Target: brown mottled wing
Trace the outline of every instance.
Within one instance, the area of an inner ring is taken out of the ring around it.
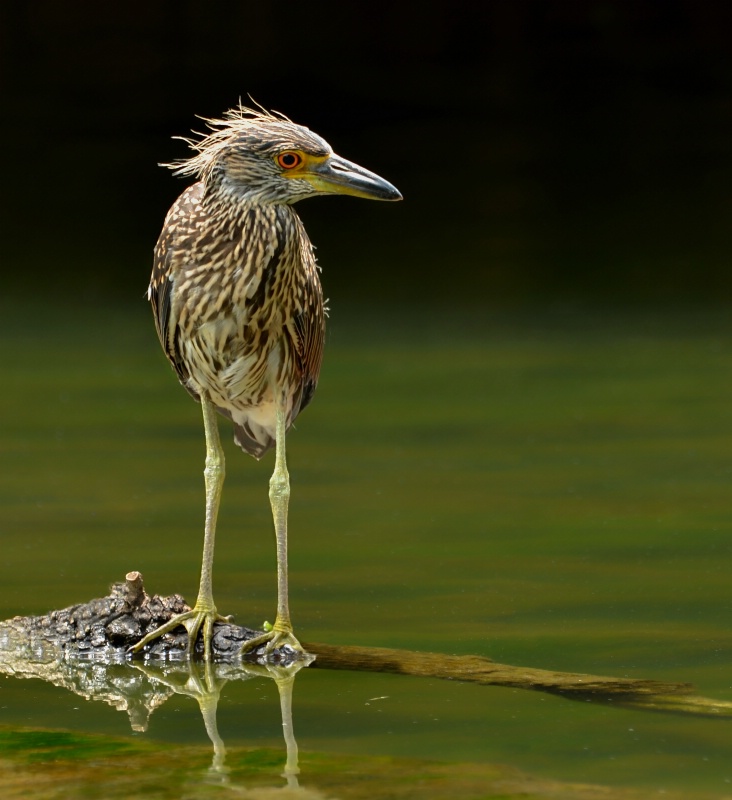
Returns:
[[[299,410],[304,409],[312,399],[317,385],[322,362],[325,326],[322,302],[322,298],[317,298],[321,301],[295,317],[294,326],[297,332],[296,349],[302,376],[302,392],[299,406]]]
[[[313,397],[317,384],[322,363],[325,332],[325,313],[322,292],[315,260],[310,243],[303,228],[301,226],[301,238],[306,279],[302,286],[302,310],[294,315],[293,324],[289,329],[292,339],[293,346],[301,376],[301,390],[299,404],[293,404],[293,420],[299,411],[305,408]]]
[[[181,246],[190,235],[195,232],[196,209],[200,208],[199,201],[203,191],[203,184],[197,183],[184,191],[179,197],[169,211],[155,248],[153,269],[148,292],[148,298],[152,307],[157,332],[164,351],[174,368],[182,384],[197,399],[188,384],[188,372],[178,351],[175,334],[175,324],[171,317],[172,305],[172,295],[178,261],[182,255]]]

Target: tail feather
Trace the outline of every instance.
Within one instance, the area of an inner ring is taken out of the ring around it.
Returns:
[[[234,442],[244,451],[258,460],[275,445],[275,439],[265,429],[258,425],[251,426],[249,419],[243,422],[234,421],[230,410],[223,408],[217,406],[217,411],[226,418],[232,421],[234,429]]]
[[[238,445],[247,453],[251,455],[258,460],[269,450],[273,447],[276,440],[260,428],[260,435],[262,439],[258,438],[249,425],[241,425],[234,423],[234,441]]]

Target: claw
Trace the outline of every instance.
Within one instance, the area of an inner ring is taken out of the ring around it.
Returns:
[[[240,653],[243,654],[250,653],[254,651],[263,644],[265,644],[264,653],[265,657],[271,655],[276,649],[287,646],[302,656],[306,655],[306,652],[295,636],[291,627],[279,626],[276,622],[274,626],[265,624],[265,633],[248,640],[242,646]]]

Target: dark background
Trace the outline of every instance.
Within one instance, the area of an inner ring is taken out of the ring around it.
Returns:
[[[695,0],[512,0],[407,2],[191,2],[29,0],[0,4],[3,189],[1,270],[6,296],[70,295],[91,301],[137,302],[147,285],[152,249],[166,210],[185,184],[155,164],[184,156],[187,148],[170,137],[204,127],[194,115],[217,116],[247,95],[322,134],[338,152],[385,176],[399,187],[406,199],[398,206],[330,197],[298,205],[317,248],[329,296],[400,302],[422,299],[498,305],[554,297],[616,301],[725,300],[731,291],[729,221],[732,208],[732,4]]]

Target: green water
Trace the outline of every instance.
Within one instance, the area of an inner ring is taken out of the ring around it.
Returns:
[[[607,312],[561,309],[496,313],[475,309],[336,307],[318,394],[289,437],[291,603],[296,630],[303,640],[486,655],[506,663],[577,672],[693,682],[701,695],[732,701],[732,587],[732,316],[720,310],[678,309]],[[202,537],[203,434],[198,408],[179,386],[159,350],[145,302],[127,308],[6,304],[1,319],[0,531],[3,547],[0,617],[40,613],[105,594],[108,584],[138,568],[153,592],[195,594]],[[574,702],[528,692],[397,676],[305,670],[298,677],[293,711],[301,754],[390,756],[509,766],[554,780],[722,795],[732,793],[732,742],[728,721],[647,713]],[[226,431],[227,477],[219,523],[214,581],[218,609],[254,626],[273,617],[275,600],[274,547],[267,493],[272,457],[258,463],[237,450]],[[130,736],[127,716],[49,685],[3,677],[0,681],[0,724]],[[219,729],[228,746],[282,747],[275,687],[264,679],[226,686],[219,708]],[[174,697],[152,717],[147,740],[202,745],[207,742],[197,706],[187,697]]]

